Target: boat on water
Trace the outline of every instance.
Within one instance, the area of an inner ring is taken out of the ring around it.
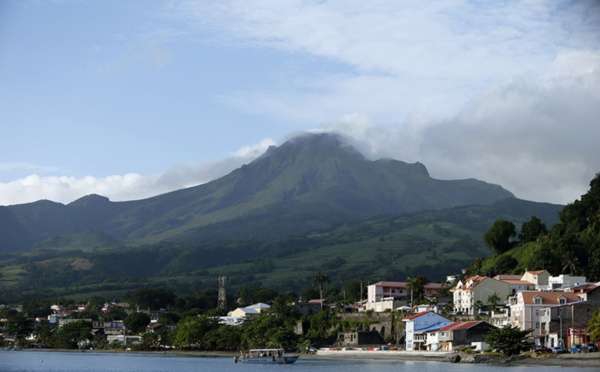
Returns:
[[[287,355],[283,349],[251,349],[246,353],[241,352],[239,356],[234,357],[234,362],[237,363],[264,364],[291,364],[298,360],[299,355]]]

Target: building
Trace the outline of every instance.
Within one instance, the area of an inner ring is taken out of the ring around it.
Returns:
[[[567,328],[579,327],[579,333],[582,330],[581,325],[586,325],[594,312],[600,310],[600,301],[581,301],[568,304],[544,308],[540,310],[540,319],[543,329],[542,335],[543,337],[541,341],[547,346],[567,345],[569,333]]]
[[[402,320],[406,323],[406,351],[421,350],[426,350],[427,332],[437,330],[446,326],[452,323],[449,319],[431,311],[427,311],[413,315]]]
[[[510,292],[510,287],[508,283],[485,276],[473,276],[463,281],[459,281],[455,287],[450,290],[453,294],[454,306],[455,312],[461,312],[468,315],[476,315],[476,306],[479,301],[482,305],[487,305],[489,297],[495,294],[501,299],[501,303],[505,303],[505,300]]]
[[[484,321],[473,321],[469,322],[456,322],[448,325],[437,330],[427,332],[427,346],[428,350],[435,351],[440,350],[449,351],[458,346],[471,346],[472,343],[481,343],[485,342],[485,338],[490,331],[496,327]]]
[[[543,329],[541,317],[541,311],[547,308],[560,306],[580,301],[579,297],[573,293],[567,292],[553,292],[528,291],[524,292],[519,292],[509,299],[510,314],[509,319],[510,324],[518,327],[522,330],[533,329],[531,336],[536,337],[543,335]]]
[[[549,282],[550,274],[547,270],[539,270],[537,271],[526,271],[522,276],[521,280],[529,282],[533,284],[536,290],[540,291],[541,290],[547,290],[552,288]]]
[[[351,332],[339,333],[336,343],[341,346],[348,346],[371,345],[380,345],[384,342],[379,332],[375,331],[360,331],[356,330]]]
[[[549,278],[549,289],[570,288],[578,285],[585,284],[587,281],[586,277],[578,276],[573,276],[561,274],[561,275]]]
[[[367,310],[373,310],[376,312],[381,312],[387,310],[394,310],[401,306],[409,304],[411,293],[406,289],[407,282],[382,281],[377,283],[372,284],[367,287]],[[438,293],[442,288],[443,284],[439,283],[428,283],[423,286],[423,296],[429,296]]]

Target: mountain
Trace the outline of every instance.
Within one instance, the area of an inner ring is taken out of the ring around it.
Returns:
[[[134,246],[169,241],[230,241],[244,239],[258,239],[263,241],[320,230],[340,221],[359,220],[378,215],[408,213],[470,205],[489,205],[507,198],[519,203],[513,194],[499,186],[472,179],[460,180],[437,180],[430,177],[424,165],[419,163],[411,164],[392,159],[368,160],[336,134],[309,134],[291,139],[279,147],[271,147],[262,156],[221,178],[205,184],[137,201],[113,202],[102,196],[90,195],[66,205],[45,200],[0,208],[0,252],[20,250],[54,237],[91,231],[100,232],[111,240],[109,246],[125,245]]]

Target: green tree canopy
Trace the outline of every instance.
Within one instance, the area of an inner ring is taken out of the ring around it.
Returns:
[[[92,323],[84,320],[78,320],[78,321],[66,323],[59,328],[54,336],[54,346],[58,348],[70,349],[74,349],[78,347],[78,342],[92,339],[91,331],[92,327]]]
[[[496,254],[499,255],[505,252],[511,248],[512,244],[510,240],[511,238],[516,236],[515,226],[512,222],[501,220],[496,220],[492,226],[484,235],[484,241],[489,247],[493,248]]]
[[[530,220],[523,223],[521,227],[521,231],[518,236],[519,240],[524,243],[534,241],[541,235],[544,235],[548,233],[547,227],[545,223],[538,218],[533,215]]]
[[[124,326],[133,334],[142,333],[150,323],[151,320],[149,315],[145,313],[141,312],[135,312],[126,317],[123,322]]]
[[[176,298],[175,294],[171,290],[164,288],[142,288],[127,293],[126,297],[131,304],[136,305],[141,309],[147,309],[156,310],[174,305]]]
[[[522,331],[516,326],[509,325],[504,327],[491,330],[486,337],[486,341],[489,345],[490,349],[499,351],[508,355],[514,355],[519,354],[523,351],[527,350],[528,346],[525,342],[527,335],[531,333],[534,329],[529,329]]]

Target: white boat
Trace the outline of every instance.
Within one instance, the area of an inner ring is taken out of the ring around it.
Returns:
[[[283,349],[250,349],[247,354],[241,352],[239,356],[234,357],[234,362],[237,363],[264,364],[291,364],[295,362],[299,357],[299,355],[287,355]]]

